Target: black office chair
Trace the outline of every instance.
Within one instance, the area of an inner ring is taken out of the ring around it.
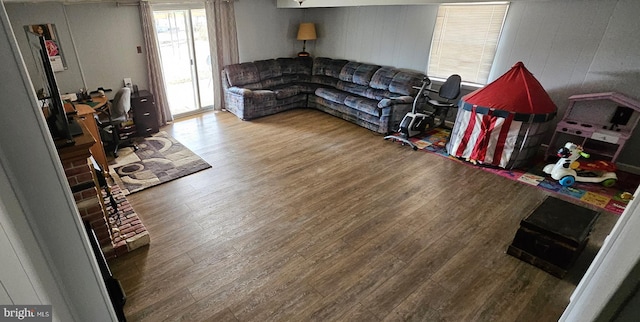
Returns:
[[[97,121],[100,128],[100,133],[102,141],[106,144],[105,148],[112,152],[114,157],[118,158],[118,150],[123,147],[132,147],[134,151],[139,149],[130,138],[135,134],[135,126],[129,123],[129,111],[131,107],[131,89],[126,86],[117,92],[113,100],[107,103],[106,106],[97,117]]]
[[[431,89],[425,89],[431,92],[438,93],[439,99],[433,99],[429,96],[426,103],[435,110],[431,114],[439,120],[435,127],[441,127],[445,122],[446,117],[450,108],[456,107],[457,102],[456,100],[460,94],[461,90],[461,76],[454,74],[447,78],[447,79],[441,86],[438,91]]]

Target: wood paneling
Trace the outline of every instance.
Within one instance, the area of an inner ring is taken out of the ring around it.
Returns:
[[[516,62],[522,61],[541,83],[558,105],[562,112],[570,95],[576,94],[576,90],[583,86],[588,71],[598,50],[616,2],[602,1],[553,1],[551,2],[511,2],[490,78],[490,82],[503,74]]]
[[[336,58],[343,58],[361,62],[372,63],[416,70],[422,72],[426,70],[432,34],[438,7],[434,5],[422,5],[418,6],[384,6],[314,9],[310,14],[317,22],[319,37],[316,43],[314,55]]]
[[[213,168],[127,196],[151,234],[151,245],[110,262],[115,276],[121,280],[128,297],[125,309],[131,321],[191,320],[242,321],[433,320],[554,321],[560,316],[579,277],[595,252],[586,251],[581,261],[563,281],[504,253],[523,219],[547,196],[547,192],[435,155],[412,150],[358,126],[315,110],[295,110],[251,121],[240,121],[228,112],[210,113],[176,122],[163,129],[212,164]],[[596,250],[618,217],[604,212],[599,219],[588,247]]]

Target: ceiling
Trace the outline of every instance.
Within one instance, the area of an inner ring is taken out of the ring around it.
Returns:
[[[300,8],[323,7],[338,7],[361,6],[397,5],[419,5],[430,4],[453,3],[470,3],[491,2],[488,0],[277,0],[277,8]],[[557,0],[514,0],[517,1],[559,1]],[[506,2],[504,1],[492,1],[495,2]]]
[[[324,7],[340,7],[363,6],[396,5],[418,5],[429,4],[452,3],[462,3],[489,2],[486,0],[277,0],[277,8],[301,8]],[[6,3],[12,2],[29,3],[54,2],[59,2],[71,4],[76,3],[138,3],[138,0],[0,0]],[[150,2],[161,3],[165,2],[176,3],[183,3],[196,2],[192,0],[149,0]],[[557,0],[511,0],[514,1],[559,1]],[[253,0],[233,0],[236,1],[255,1]]]

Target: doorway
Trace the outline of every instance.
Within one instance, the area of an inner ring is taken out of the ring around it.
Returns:
[[[205,8],[191,9],[154,9],[153,12],[166,90],[169,106],[172,115],[176,118],[189,115],[213,108],[213,82],[211,70],[211,60]]]

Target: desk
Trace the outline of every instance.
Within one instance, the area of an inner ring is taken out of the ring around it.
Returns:
[[[92,100],[97,105],[93,106],[79,102],[73,105],[66,103],[65,106],[65,110],[75,107],[78,121],[84,125],[95,139],[95,143],[90,147],[91,154],[103,170],[104,175],[109,177],[109,171],[107,159],[102,140],[101,139],[98,127],[94,117],[96,113],[95,109],[103,107],[108,101],[107,97],[93,97]]]

